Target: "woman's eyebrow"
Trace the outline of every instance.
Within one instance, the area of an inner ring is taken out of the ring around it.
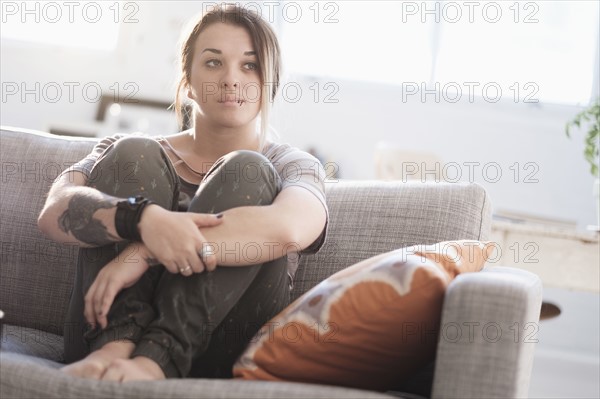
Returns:
[[[217,49],[211,48],[204,48],[206,49],[202,50],[201,54],[205,52],[211,52],[217,54],[222,54],[222,51]],[[256,56],[256,52],[254,51],[247,51],[243,53],[246,56]]]

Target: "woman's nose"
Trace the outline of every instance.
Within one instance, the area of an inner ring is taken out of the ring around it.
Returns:
[[[237,75],[236,71],[232,70],[232,68],[227,68],[224,74],[221,79],[220,83],[222,88],[225,89],[231,90],[239,88],[240,85],[239,78]]]

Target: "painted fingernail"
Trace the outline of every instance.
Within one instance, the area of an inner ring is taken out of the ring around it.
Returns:
[[[223,213],[220,213],[216,215],[216,219],[217,218],[219,219],[223,217]]]

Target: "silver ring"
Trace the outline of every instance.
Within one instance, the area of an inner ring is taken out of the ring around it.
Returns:
[[[202,248],[198,251],[198,254],[203,261],[205,261],[205,258],[214,254],[214,249],[212,245],[208,244],[203,244]]]

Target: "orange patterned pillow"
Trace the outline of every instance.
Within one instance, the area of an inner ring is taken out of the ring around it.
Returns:
[[[336,273],[307,292],[261,328],[234,366],[234,377],[243,379],[292,381],[338,385],[384,391],[393,388],[394,384],[425,366],[435,358],[441,312],[446,287],[459,273],[480,271],[493,248],[493,243],[463,240],[399,249],[370,258]]]

